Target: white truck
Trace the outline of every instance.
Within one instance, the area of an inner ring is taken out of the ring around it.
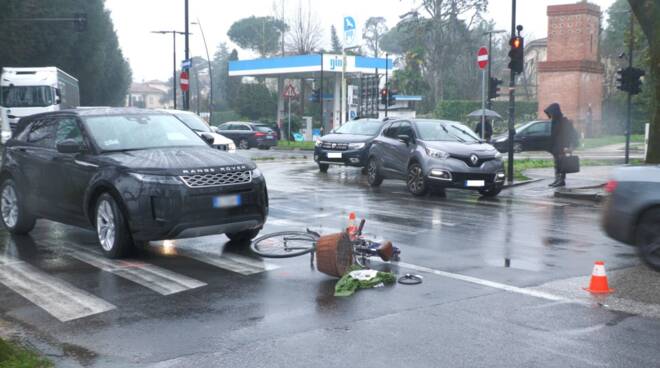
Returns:
[[[3,144],[8,134],[7,125],[12,131],[20,118],[38,113],[78,107],[80,103],[78,80],[56,67],[3,67],[0,77],[0,108],[4,110],[0,115],[6,117],[9,124],[4,123],[2,129],[2,138]]]

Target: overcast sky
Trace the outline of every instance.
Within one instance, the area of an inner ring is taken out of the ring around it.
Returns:
[[[129,59],[135,81],[158,79],[165,80],[172,75],[172,39],[170,35],[160,35],[149,33],[155,30],[183,30],[184,22],[184,0],[106,0],[106,8],[110,10],[124,55]],[[285,0],[287,12],[292,13],[300,1],[305,5],[309,2],[323,25],[325,46],[329,49],[330,27],[333,23],[341,31],[343,15],[352,15],[358,23],[363,22],[370,16],[382,16],[386,18],[389,27],[395,26],[400,16],[419,5],[420,0],[336,0],[330,1],[310,0]],[[215,0],[189,0],[191,22],[198,18],[203,27],[211,56],[220,42],[226,42],[233,47],[227,36],[227,31],[233,22],[243,17],[273,15],[273,0],[245,0],[237,1]],[[547,36],[546,6],[550,5],[575,2],[563,0],[518,0],[517,23],[523,25],[525,29],[523,33],[529,40]],[[511,0],[490,0],[486,17],[495,20],[499,28],[510,29],[511,17]],[[192,56],[205,56],[204,45],[197,25],[190,25],[190,47]],[[184,49],[183,36],[177,36],[177,59],[182,61]],[[615,0],[591,0],[605,11]],[[250,52],[239,50],[239,57],[243,59],[255,56]]]

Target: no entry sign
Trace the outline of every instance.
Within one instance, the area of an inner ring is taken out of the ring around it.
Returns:
[[[481,47],[478,52],[477,56],[477,60],[479,68],[482,69],[486,68],[488,64],[488,51],[485,47]]]
[[[180,87],[183,92],[187,92],[189,89],[189,79],[188,72],[184,71],[183,70],[180,74]]]

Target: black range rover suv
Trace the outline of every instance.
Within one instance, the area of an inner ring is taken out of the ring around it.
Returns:
[[[40,114],[21,119],[14,136],[5,146],[0,174],[0,218],[7,229],[14,234],[24,234],[32,231],[37,217],[96,230],[102,250],[108,257],[122,257],[133,244],[154,240],[181,238],[224,233],[232,240],[248,240],[256,236],[266,221],[268,210],[268,198],[265,180],[255,164],[247,159],[210,148],[203,139],[172,115],[140,109],[105,108],[72,110]]]

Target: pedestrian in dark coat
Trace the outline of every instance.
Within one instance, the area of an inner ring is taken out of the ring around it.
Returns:
[[[475,132],[478,136],[480,138],[484,137],[483,138],[484,140],[488,142],[490,141],[493,134],[493,129],[492,124],[489,118],[485,118],[485,123],[486,124],[482,124],[481,120],[476,126],[475,128]],[[484,125],[485,125],[485,130],[482,136],[482,130]]]
[[[554,158],[555,172],[555,181],[548,186],[555,187],[565,186],[566,173],[560,172],[561,162],[562,158],[571,153],[573,149],[577,146],[577,134],[571,121],[564,116],[561,110],[560,105],[556,103],[551,103],[544,111],[551,120],[551,152]]]

